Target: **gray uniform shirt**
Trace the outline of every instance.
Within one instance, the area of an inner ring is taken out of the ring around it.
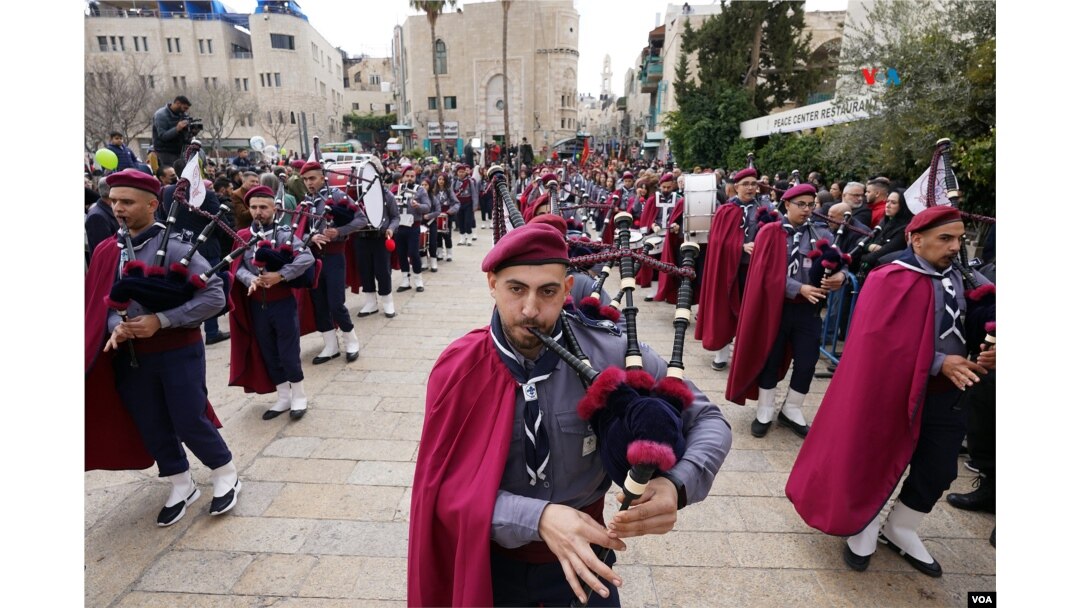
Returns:
[[[431,213],[432,207],[431,200],[426,190],[417,185],[407,186],[400,184],[398,191],[403,197],[405,204],[405,213],[413,214],[413,226],[417,227],[422,223],[427,220],[427,216]],[[411,202],[417,202],[418,207],[413,207]],[[412,195],[404,196],[406,192]],[[399,218],[401,212],[399,209]]]
[[[802,285],[809,283],[809,275],[812,264],[812,259],[806,256],[813,248],[816,241],[823,238],[832,243],[834,234],[822,227],[813,225],[810,221],[795,229],[784,215],[783,220],[787,234],[787,248],[788,260],[798,238],[798,250],[794,267],[789,260],[787,281],[785,288],[785,297],[792,300],[797,296]],[[793,228],[794,232],[787,228]]]
[[[578,508],[586,506],[603,497],[611,483],[602,466],[595,435],[588,422],[577,417],[576,404],[584,395],[582,384],[570,366],[560,361],[548,379],[536,384],[542,419],[550,444],[550,461],[546,470],[547,480],[530,486],[525,464],[524,397],[521,390],[516,391],[514,424],[509,453],[495,504],[491,529],[491,538],[503,547],[514,548],[540,539],[538,528],[541,513],[550,502]],[[715,476],[730,448],[732,436],[730,427],[719,409],[692,383],[686,382],[694,395],[694,402],[682,415],[687,444],[685,454],[669,472],[684,485],[688,505],[706,498]],[[611,366],[624,367],[626,337],[572,322],[573,330],[594,368],[601,370]],[[667,367],[663,359],[645,344],[641,344],[645,370],[657,378],[665,376]],[[524,357],[514,352],[520,362]]]
[[[302,249],[302,241],[294,236],[289,227],[281,226],[275,230],[267,230],[264,239],[272,241],[276,248],[288,242],[297,254],[293,261],[283,267],[279,272],[285,281],[291,281],[302,275],[315,261],[309,249]],[[243,258],[235,278],[249,288],[252,281],[260,274],[260,270],[253,263],[255,251],[255,246],[245,250]],[[251,228],[253,233],[262,228],[254,222]]]
[[[221,278],[215,274],[209,277],[204,288],[196,290],[193,298],[177,307],[156,313],[162,328],[198,328],[203,321],[218,314],[226,304]],[[155,224],[163,229],[159,231],[154,230],[153,236],[145,237],[154,229],[149,229],[132,239],[136,258],[152,266],[158,248],[164,237],[163,225]],[[191,244],[182,240],[180,234],[171,234],[165,257],[165,268],[179,262],[187,252]],[[196,251],[188,267],[190,273],[198,275],[208,271],[211,265]],[[149,311],[133,300],[127,312],[129,319],[148,314]],[[108,316],[108,330],[110,334],[122,320],[116,311],[110,309]],[[126,255],[122,249],[117,277],[126,261]]]

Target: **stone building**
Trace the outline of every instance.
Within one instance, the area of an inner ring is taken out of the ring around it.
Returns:
[[[317,135],[325,142],[344,140],[343,115],[347,111],[342,53],[314,29],[294,2],[260,0],[253,14],[230,13],[219,1],[155,2],[140,0],[91,2],[85,18],[85,54],[88,74],[103,61],[121,65],[126,58],[143,67],[146,86],[160,92],[157,108],[181,93],[193,100],[191,115],[205,120],[209,101],[232,104],[243,111],[234,113],[235,126],[218,145],[227,153],[246,146],[250,136],[261,135],[270,144],[307,154],[311,137]],[[149,122],[145,131],[135,137],[131,146],[144,156],[151,141]]]
[[[503,13],[501,2],[470,3],[440,15],[436,23],[436,64],[443,101],[445,138],[439,132],[432,61],[430,24],[422,13],[409,17],[396,33],[393,45],[395,68],[399,73],[398,122],[412,129],[413,144],[432,151],[444,140],[445,149],[462,155],[465,143],[475,137],[487,142],[509,140],[513,145],[527,137],[538,157],[574,140],[578,127],[577,91],[579,15],[571,0],[540,0],[512,3],[509,11],[507,65],[505,76],[502,64],[502,35]],[[510,134],[504,134],[503,104],[509,104]],[[508,97],[503,96],[503,76],[508,80]]]

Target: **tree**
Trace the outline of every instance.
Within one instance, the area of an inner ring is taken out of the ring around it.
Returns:
[[[257,105],[251,94],[226,86],[217,87],[211,86],[202,89],[192,100],[193,115],[203,118],[204,131],[200,139],[207,142],[215,157],[219,156],[219,149],[222,141],[232,136],[238,127],[248,122],[251,114],[250,124],[254,124],[253,115],[257,110]]]
[[[841,72],[860,76],[843,82],[838,92],[842,99],[873,90],[873,118],[845,125],[826,136],[824,155],[835,163],[853,159],[852,151],[865,155],[864,161],[876,172],[910,183],[928,167],[935,140],[948,136],[954,143],[954,156],[966,209],[992,215],[995,203],[994,145],[996,121],[995,29],[996,8],[993,2],[968,2],[953,0],[930,4],[908,0],[875,3],[863,24],[852,25],[841,61]],[[896,69],[900,85],[878,84],[868,88],[860,70],[886,67]]]
[[[503,107],[504,129],[504,143],[503,148],[504,154],[508,157],[511,143],[510,134],[509,109],[510,101],[508,94],[508,69],[507,59],[508,37],[508,15],[511,3],[511,0],[502,0],[503,17],[502,32],[502,59],[503,81]]]
[[[297,125],[284,118],[290,111],[280,108],[266,108],[264,113],[260,112],[260,119],[259,123],[262,130],[279,150],[292,139],[298,138],[298,130]]]
[[[436,22],[445,7],[454,8],[458,0],[409,0],[410,8],[426,13],[431,32],[432,69],[434,77],[436,93],[436,105],[440,138],[441,143],[445,138],[445,134],[442,98],[437,64],[436,49]]]
[[[157,98],[148,78],[158,79],[158,65],[134,54],[125,54],[119,61],[113,61],[101,56],[93,56],[87,60],[85,66],[86,72],[84,106],[84,144],[87,151],[93,151],[107,140],[110,131],[119,131],[127,142],[149,129],[153,113],[160,106],[156,104]]]

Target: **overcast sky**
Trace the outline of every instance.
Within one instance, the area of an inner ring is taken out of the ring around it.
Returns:
[[[662,19],[669,3],[665,0],[575,0],[574,4],[580,15],[578,92],[599,95],[604,56],[610,53],[612,66],[612,91],[621,96],[625,71],[634,65],[641,50],[647,43],[647,33],[656,26],[657,12]],[[299,5],[313,26],[332,44],[350,53],[389,57],[393,27],[418,12],[409,9],[407,0],[365,0],[346,4],[336,0],[298,0]],[[806,10],[846,10],[847,0],[808,0]],[[253,0],[226,0],[226,5],[238,12],[253,12],[257,3]],[[713,0],[699,0],[691,5],[714,4]],[[496,36],[501,36],[501,32],[492,32]]]

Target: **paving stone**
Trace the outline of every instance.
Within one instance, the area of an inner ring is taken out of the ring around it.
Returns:
[[[260,555],[248,566],[232,589],[232,593],[242,595],[267,595],[284,596],[293,595],[318,561],[314,556],[302,555],[265,553]]]
[[[993,577],[977,577],[947,574],[937,579],[926,576],[912,570],[903,573],[891,572],[873,572],[873,560],[870,569],[861,573],[848,570],[828,571],[818,571],[814,573],[820,586],[827,596],[827,604],[839,607],[860,608],[866,606],[926,607],[937,606],[967,606],[967,591],[993,591],[997,589]]]
[[[763,452],[759,450],[734,449],[733,447],[729,452],[721,468],[724,471],[763,472],[769,470],[769,465]]]
[[[264,513],[266,517],[305,519],[323,519],[377,521],[392,521],[397,510],[397,506],[404,489],[399,487],[382,487],[367,485],[290,484],[285,485]]]
[[[813,572],[794,570],[773,570],[724,567],[686,568],[652,567],[652,576],[661,605],[665,608],[709,606],[713,605],[736,606],[829,606],[829,598],[819,584]]]
[[[811,531],[803,521],[787,498],[761,497],[736,497],[733,502],[746,526],[745,531],[754,532],[784,532],[801,533]]]
[[[619,555],[619,563],[632,565],[665,566],[734,566],[738,565],[727,540],[729,533],[694,531],[682,531],[677,529],[662,536],[650,535],[625,539],[628,549]]]
[[[316,527],[316,522],[312,520],[259,517],[236,517],[228,514],[220,517],[205,517],[196,522],[179,543],[180,548],[196,550],[244,552],[261,553],[297,553]]]
[[[835,567],[842,550],[843,540],[836,537],[831,537],[812,530],[804,534],[786,534],[757,532],[749,533],[733,533],[726,536],[739,566],[747,568],[777,568],[818,569]]]
[[[322,439],[315,437],[287,437],[276,440],[264,449],[263,454],[265,456],[296,458],[309,458],[322,441]]]
[[[660,603],[657,597],[655,588],[651,573],[651,568],[645,566],[625,565],[617,562],[613,570],[621,577],[623,584],[619,589],[619,598],[621,606],[625,608],[658,608]]]
[[[411,485],[414,475],[415,463],[411,462],[363,461],[357,463],[347,482],[356,484],[407,487]]]
[[[407,541],[408,525],[404,523],[385,523],[338,521],[318,521],[300,549],[304,553],[316,555],[343,555],[385,557],[407,557]]]
[[[285,484],[280,482],[264,482],[251,480],[244,478],[241,494],[235,507],[228,514],[234,517],[257,517],[263,515],[267,508],[281,490]]]
[[[282,431],[283,436],[300,436],[330,438],[379,439],[391,438],[394,430],[401,420],[402,414],[390,412],[374,412],[346,411],[327,409],[309,408],[309,413],[299,422],[286,426]]]
[[[181,606],[185,608],[264,608],[265,604],[263,598],[251,596],[185,593],[151,592],[135,590],[124,596],[115,608],[171,608]]]
[[[323,440],[317,449],[311,454],[312,458],[363,461],[375,460],[407,462],[414,461],[419,441],[397,441],[370,439],[354,439],[330,438]]]
[[[722,466],[715,478],[709,493],[710,497],[723,495],[732,496],[767,496],[772,495],[769,491],[763,474],[754,472],[740,471],[729,471],[726,466]]]
[[[380,411],[418,413],[423,413],[425,409],[425,399],[418,397],[405,398],[387,397],[380,402],[377,408]],[[427,365],[429,367],[434,363],[432,362]]]
[[[216,551],[172,551],[168,558],[155,562],[140,579],[136,586],[139,590],[227,594],[254,558],[251,554]]]
[[[85,493],[84,500],[84,529],[88,530],[108,513],[126,500],[141,488],[146,486],[149,482],[141,480],[131,482],[121,485],[116,485],[101,487],[92,490],[88,489]]]
[[[347,481],[349,475],[355,464],[349,461],[263,457],[245,471],[243,476],[247,479],[266,481],[278,481],[308,483],[343,483]]]
[[[749,528],[740,513],[734,498],[726,496],[710,496],[703,501],[686,507],[678,512],[676,529],[685,532],[698,530],[705,531],[745,531]]]
[[[357,391],[351,389],[343,392],[347,394],[335,394],[323,392],[309,401],[309,408],[317,405],[320,410],[342,410],[362,412],[370,412],[375,410],[382,398],[377,396],[363,394],[363,390]]]

